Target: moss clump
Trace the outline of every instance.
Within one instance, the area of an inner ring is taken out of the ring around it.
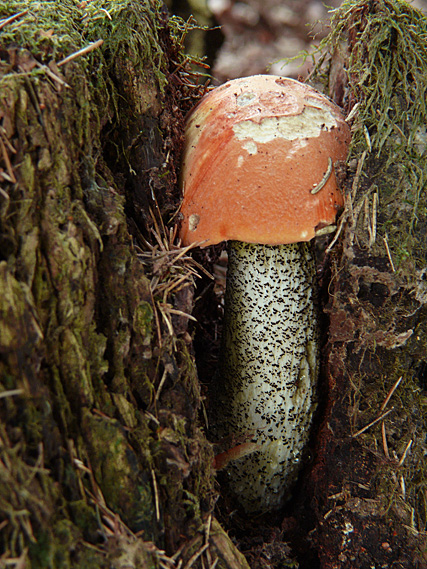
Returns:
[[[423,268],[422,241],[426,229],[427,145],[427,104],[425,95],[427,88],[427,19],[423,13],[402,0],[347,1],[332,12],[330,34],[320,43],[319,50],[324,54],[314,72],[326,82],[330,93],[342,103],[351,118],[353,136],[349,162],[354,159],[361,161],[358,175],[360,190],[358,197],[369,202],[368,215],[365,205],[352,204],[360,222],[370,229],[365,242],[374,249],[375,235],[382,248],[384,239],[386,239],[394,266],[412,284],[414,270]],[[378,210],[378,201],[381,207],[378,219],[374,219]]]
[[[151,540],[158,538],[155,519],[154,502],[152,492],[152,481],[148,471],[143,472],[140,467],[141,458],[137,455],[127,439],[126,432],[119,422],[106,417],[95,417],[90,413],[85,413],[83,420],[83,435],[88,444],[89,454],[94,475],[97,480],[102,480],[102,488],[104,497],[112,511],[117,512],[123,521],[135,532],[144,531],[144,535]]]
[[[8,1],[1,3],[0,94],[0,393],[0,548],[8,564],[19,558],[29,567],[157,567],[161,546],[171,554],[203,523],[200,504],[213,486],[211,461],[204,462],[208,453],[197,456],[203,437],[196,421],[200,400],[196,375],[185,362],[190,359],[188,344],[179,343],[173,319],[183,312],[174,307],[174,292],[192,279],[179,280],[185,269],[176,269],[184,256],[175,251],[176,289],[168,281],[169,270],[158,278],[141,263],[141,250],[154,250],[152,210],[159,213],[157,224],[177,208],[178,194],[176,169],[182,138],[184,113],[199,93],[188,78],[180,37],[174,37],[161,4],[149,1]],[[192,495],[196,506],[188,509],[184,500]],[[153,295],[154,279],[164,293]]]
[[[346,1],[332,13],[330,35],[319,44],[322,55],[314,70],[314,75],[327,86],[330,95],[342,105],[352,128],[353,138],[344,179],[346,202],[340,228],[340,241],[333,254],[328,303],[329,331],[326,360],[329,393],[326,423],[332,427],[333,435],[323,430],[320,436],[320,460],[312,479],[317,497],[324,491],[335,498],[319,500],[320,527],[326,522],[320,545],[326,563],[340,555],[355,567],[400,563],[399,551],[405,551],[404,567],[413,568],[425,554],[425,495],[427,467],[424,448],[427,431],[425,384],[426,322],[427,306],[424,281],[426,254],[427,108],[425,94],[427,87],[427,18],[408,3],[398,0]],[[352,526],[352,539],[342,545],[340,529]],[[386,544],[382,551],[377,548],[377,542]]]

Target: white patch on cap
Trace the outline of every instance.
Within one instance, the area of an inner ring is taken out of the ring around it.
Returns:
[[[242,140],[249,138],[258,143],[266,143],[278,138],[292,141],[293,140],[304,138],[315,138],[319,136],[322,130],[337,126],[337,122],[329,110],[317,107],[308,106],[298,115],[294,115],[278,117],[268,117],[257,123],[250,120],[243,121],[234,125],[233,130],[237,139]]]
[[[200,221],[200,216],[197,214],[191,214],[189,217],[188,221],[189,225],[189,230],[191,231],[195,231]]]
[[[238,106],[244,106],[250,103],[256,98],[256,94],[252,92],[244,92],[237,97],[236,101]]]
[[[244,159],[242,155],[239,155],[237,162],[237,166],[239,169],[242,165],[244,161]]]
[[[246,141],[242,146],[249,154],[249,155],[253,155],[256,154],[258,149],[257,146],[253,140],[248,140],[250,141]]]

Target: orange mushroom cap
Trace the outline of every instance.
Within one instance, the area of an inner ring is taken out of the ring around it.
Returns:
[[[192,111],[187,121],[182,173],[183,194],[181,236],[184,245],[198,242],[205,246],[228,240],[275,245],[311,240],[317,230],[333,223],[338,210],[343,204],[343,197],[337,185],[334,166],[335,162],[347,158],[350,130],[338,107],[328,98],[309,86],[288,78],[266,75],[260,75],[232,80],[209,92]],[[316,186],[323,186],[316,194]]]

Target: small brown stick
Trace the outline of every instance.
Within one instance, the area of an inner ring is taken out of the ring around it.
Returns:
[[[9,390],[1,392],[0,395],[0,399],[8,397],[20,395],[24,394],[24,390],[22,389],[12,389],[14,390]]]
[[[400,377],[395,383],[390,390],[380,409],[380,412],[383,412],[385,408],[390,400],[393,394],[397,388],[400,384],[403,377],[404,376],[400,376]]]
[[[370,217],[369,197],[367,194],[364,199],[364,212],[365,220],[367,228],[369,235],[369,247],[372,247],[371,246],[374,241],[373,231],[371,222]]]
[[[377,211],[378,193],[374,191],[372,198],[372,219],[370,213],[370,207],[369,194],[365,195],[364,201],[365,211],[365,215],[366,223],[369,235],[369,248],[375,243],[376,237],[377,215]]]
[[[337,241],[340,234],[343,228],[344,224],[346,220],[345,216],[342,216],[337,230],[335,234],[333,239],[325,251],[325,255],[328,255],[334,246]]]
[[[1,169],[0,170],[0,174],[1,178],[11,183],[12,183],[12,181],[8,175]],[[10,198],[10,196],[5,192],[7,191],[3,190],[0,186],[0,194],[7,200],[11,199]]]
[[[67,88],[72,88],[65,81],[52,72],[48,66],[41,64],[38,62],[36,62],[36,66],[40,69],[44,71],[50,78],[57,82],[62,86],[63,86]]]
[[[27,561],[28,547],[25,547],[19,557],[2,557],[2,567],[7,567],[12,566],[16,569],[24,569],[28,566]]]
[[[159,383],[159,385],[156,392],[155,399],[157,401],[159,400],[160,394],[165,381],[167,377],[167,369],[165,369],[163,373],[162,377]]]
[[[352,434],[352,438],[356,438],[378,422],[385,418],[393,409],[393,408],[382,414],[370,423],[358,431],[353,435]]]
[[[107,10],[103,8],[100,8],[100,11],[104,12],[106,14],[110,21],[112,21],[112,17],[111,16]]]
[[[165,307],[170,314],[174,314],[182,317],[187,318],[195,322],[197,322],[197,319],[191,315],[180,310],[175,309],[167,307]]]
[[[359,102],[355,104],[352,109],[348,115],[345,119],[346,122],[350,122],[354,117],[358,111],[360,104],[360,102]]]
[[[403,475],[400,478],[400,485],[402,496],[402,497],[405,501],[406,497],[406,488],[405,481]]]
[[[210,536],[210,532],[212,519],[212,514],[209,514],[206,524],[205,529],[205,543],[209,543]]]
[[[388,446],[385,427],[385,422],[383,421],[381,426],[382,434],[383,447],[384,453],[385,455],[388,460],[390,459],[390,455],[388,450]]]
[[[8,139],[7,137],[6,130],[2,127],[0,127],[0,136],[1,136],[6,147],[14,154],[18,153],[17,152],[17,150],[16,150]]]
[[[150,287],[150,294],[152,303],[155,320],[159,346],[161,350],[163,345],[162,343],[161,330],[160,323],[158,315],[154,298],[152,291]]]
[[[157,303],[157,305],[162,316],[168,329],[168,331],[171,337],[175,336],[174,335],[174,332],[172,324],[170,318],[170,316],[166,314],[166,312],[163,306],[159,303]]]
[[[104,43],[104,39],[100,39],[96,41],[68,56],[58,63],[57,62],[58,67],[62,66],[71,61],[94,50],[99,47]]]
[[[345,223],[349,220],[349,213],[352,209],[351,198],[347,193],[344,197],[345,204],[344,205],[344,214],[341,216],[337,231],[335,233],[334,237],[329,245],[325,251],[325,255],[328,255],[334,246],[338,239],[340,235]]]
[[[409,451],[413,443],[413,440],[410,440],[407,444],[400,460],[398,464],[398,467],[402,466],[404,461],[405,461],[407,454]]]
[[[182,71],[180,74],[181,76],[186,77],[206,77],[206,73],[204,73],[193,71]]]
[[[363,165],[368,151],[364,150],[358,161],[356,171],[352,185],[352,200],[353,202],[359,185]]]
[[[171,64],[172,63],[176,66],[171,75],[175,74],[175,72],[183,68],[185,64],[189,63],[189,58],[190,57],[186,56],[181,63],[171,60]]]
[[[7,171],[11,179],[12,183],[16,183],[17,181],[13,171],[12,165],[9,158],[6,148],[3,142],[2,138],[0,138],[0,144],[3,156],[6,166]]]
[[[69,438],[67,441],[67,447],[72,463],[76,466],[75,473],[77,481],[77,485],[80,491],[80,495],[82,500],[87,503],[85,488],[84,486],[82,473],[81,471],[85,472],[86,468],[83,462],[77,457],[77,452],[73,440]]]
[[[153,469],[151,469],[152,478],[153,484],[153,488],[154,492],[156,517],[157,521],[160,521],[160,516],[159,497],[157,483],[155,473]]]
[[[372,149],[371,139],[370,138],[369,132],[365,124],[363,128],[364,134],[364,135],[369,151],[370,153]]]
[[[20,12],[0,21],[0,30],[2,29],[7,25],[26,15],[28,13],[28,9],[24,11]]]
[[[205,544],[195,553],[194,553],[186,564],[184,568],[185,569],[190,569],[197,559],[208,549],[209,545],[210,544]]]
[[[182,47],[185,38],[188,32],[190,25],[197,22],[193,15],[190,15],[187,21],[185,21],[184,29],[181,36],[179,43]]]
[[[9,175],[8,175],[4,169],[0,167],[0,181],[5,181],[11,183],[13,182]],[[6,200],[11,198],[6,193],[0,186],[0,192]]]
[[[394,263],[393,262],[388,244],[388,240],[387,235],[386,233],[384,238],[383,236],[383,239],[385,246],[388,258],[393,272],[396,272],[395,269]]]
[[[378,192],[374,192],[373,196],[372,207],[372,223],[371,227],[372,233],[370,237],[369,245],[372,246],[375,242],[376,238],[377,218],[377,212],[378,196]]]
[[[205,544],[209,545],[210,541],[210,534],[212,518],[212,514],[209,514],[208,518],[205,525],[205,534],[204,538]],[[209,547],[206,551],[206,557],[210,568],[211,566],[212,568],[212,558],[209,549]]]

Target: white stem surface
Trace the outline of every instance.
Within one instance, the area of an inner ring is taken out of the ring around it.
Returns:
[[[227,467],[230,488],[246,512],[262,512],[281,507],[298,472],[316,404],[316,387],[318,371],[318,325],[315,264],[309,245],[305,243],[275,246],[230,242],[222,348],[214,407],[214,432],[217,437],[233,436],[237,441],[239,437],[258,444],[257,451],[231,462]]]

